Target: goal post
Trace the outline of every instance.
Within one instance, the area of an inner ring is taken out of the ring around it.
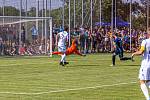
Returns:
[[[7,38],[7,40],[10,39],[14,42],[17,42],[19,46],[20,47],[26,43],[27,41],[36,45],[42,45],[42,54],[50,54],[51,57],[52,55],[52,43],[53,39],[52,34],[52,17],[32,17],[16,16],[0,16],[0,29],[1,33],[4,32],[6,33],[4,34],[9,34],[16,37],[16,39],[11,38]],[[38,28],[36,24],[37,22],[39,23],[38,26]],[[38,42],[40,44],[37,44],[37,40]],[[24,37],[25,39],[25,40],[23,39]]]

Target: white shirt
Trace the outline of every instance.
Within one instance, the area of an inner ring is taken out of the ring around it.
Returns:
[[[61,31],[63,32],[59,32],[58,35],[59,35],[58,46],[66,46],[66,42],[68,38],[68,33],[65,31]]]
[[[142,41],[141,47],[144,47],[145,49],[143,54],[141,66],[144,67],[150,67],[150,39],[146,39]]]

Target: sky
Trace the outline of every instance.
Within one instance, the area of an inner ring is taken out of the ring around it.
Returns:
[[[20,0],[5,0],[5,5],[10,6],[12,6],[18,8],[20,7]],[[61,0],[51,0],[51,7],[54,9],[62,6],[62,4]],[[29,9],[29,8],[34,7],[36,7],[36,0],[27,0],[28,3],[28,6],[27,4],[28,7],[28,11]],[[23,10],[26,6],[25,4],[27,3],[25,2],[26,0],[22,0],[22,6]],[[44,0],[39,0],[40,10],[43,6],[43,2],[42,1]],[[3,0],[0,0],[0,6],[3,6]],[[47,0],[48,4],[48,8],[50,8],[50,0]]]
[[[20,6],[20,0],[5,0],[5,5],[9,6],[13,6],[17,8],[21,7]],[[53,9],[61,7],[63,3],[62,4],[61,0],[51,0],[53,2],[51,3],[52,9]],[[29,9],[29,8],[34,7],[36,7],[36,0],[28,0],[26,1],[28,1],[28,11]],[[23,1],[22,4],[23,9],[25,9],[26,5],[25,7],[25,1],[27,0],[25,0],[21,0]],[[40,2],[40,10],[43,6],[43,3],[42,2],[43,0],[39,0]],[[0,0],[0,6],[4,5],[3,4],[3,0]],[[48,2],[48,8],[49,10],[50,6],[49,3],[50,5],[50,0],[47,0]],[[140,0],[132,0],[134,3],[135,1],[140,3]],[[132,1],[130,0],[123,0],[125,2],[129,1],[128,2]]]
[[[140,0],[132,0],[132,3],[133,2],[137,1],[135,2],[140,2]],[[130,2],[131,0],[124,0],[122,1],[126,1]]]

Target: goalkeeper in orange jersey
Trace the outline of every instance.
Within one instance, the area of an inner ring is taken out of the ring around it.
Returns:
[[[82,56],[87,56],[85,54],[81,54],[78,49],[78,40],[77,39],[73,39],[71,47],[68,48],[65,53],[66,53],[66,55],[76,54]],[[63,53],[60,52],[53,52],[52,54],[56,55],[57,54],[58,55]]]

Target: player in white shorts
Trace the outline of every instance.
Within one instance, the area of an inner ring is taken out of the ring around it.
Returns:
[[[66,57],[66,53],[65,55],[66,49],[66,45],[68,37],[68,35],[69,35],[67,31],[68,31],[68,28],[65,28],[65,30],[61,32],[59,32],[57,36],[58,42],[58,51],[62,53],[60,63],[60,65],[64,66],[64,65],[69,63],[65,61],[67,60],[65,59]]]
[[[132,58],[134,55],[142,55],[142,59],[140,71],[139,72],[140,86],[143,93],[146,98],[146,100],[150,100],[148,89],[148,88],[150,85],[150,31],[149,34],[147,34],[148,39],[143,40],[141,44],[141,49],[138,51],[132,54]]]

